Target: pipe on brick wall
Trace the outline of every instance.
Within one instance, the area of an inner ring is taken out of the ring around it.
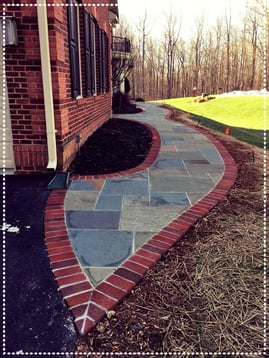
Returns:
[[[52,169],[56,170],[57,164],[56,132],[55,128],[54,111],[53,100],[52,83],[50,63],[50,52],[49,43],[48,28],[46,0],[37,0],[37,13],[38,21],[39,37],[40,45],[41,65],[44,99],[45,112],[46,130],[47,138],[48,158],[48,162],[47,169]]]

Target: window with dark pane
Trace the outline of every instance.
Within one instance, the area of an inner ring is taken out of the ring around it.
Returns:
[[[93,17],[84,9],[84,29],[85,51],[85,68],[86,90],[86,95],[92,95],[96,93],[96,71],[95,40],[95,21]]]
[[[99,36],[99,66],[100,70],[99,74],[100,92],[103,93],[105,92],[105,55],[104,32],[99,26],[98,30]]]
[[[104,55],[105,61],[105,92],[109,92],[110,88],[110,76],[109,59],[110,54],[109,49],[109,40],[107,35],[105,32],[104,38],[104,42],[105,48],[104,46],[105,53],[105,57]]]
[[[81,96],[81,79],[80,56],[80,45],[79,40],[80,42],[79,31],[79,8],[77,3],[72,0],[68,0],[67,12],[68,16],[68,24],[69,40],[70,62],[70,70],[72,90],[72,94],[73,98],[77,98],[77,97]]]

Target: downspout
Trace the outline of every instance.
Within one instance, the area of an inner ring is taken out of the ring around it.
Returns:
[[[57,164],[56,136],[53,100],[52,83],[50,63],[50,53],[49,44],[48,27],[46,1],[44,0],[37,0],[37,15],[38,19],[39,39],[40,44],[41,66],[43,87],[44,99],[45,112],[46,130],[47,138],[48,158],[48,162],[47,169],[52,169],[56,170]]]

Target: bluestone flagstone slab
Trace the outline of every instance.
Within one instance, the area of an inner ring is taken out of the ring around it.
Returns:
[[[185,192],[181,193],[175,192],[151,192],[150,201],[150,205],[154,206],[165,205],[182,205],[186,206],[190,205],[187,195]]]
[[[149,206],[150,202],[149,204],[150,199],[149,195],[145,196],[135,195],[124,195],[123,198],[123,206],[134,206],[132,205],[139,206]]]
[[[162,136],[161,139],[163,144],[166,145],[173,144],[175,143],[184,141],[184,138],[180,137],[178,137],[174,136],[176,137],[171,136],[173,137],[167,136]]]
[[[119,225],[120,217],[120,211],[102,211],[86,210],[88,211],[82,210],[77,210],[75,211],[66,211],[66,220],[68,228],[92,229],[118,229]]]
[[[153,165],[153,167],[156,167],[161,169],[166,168],[174,168],[183,169],[185,168],[184,164],[181,160],[173,159],[158,159]]]
[[[73,246],[82,265],[86,267],[92,266],[95,267],[117,267],[132,254],[133,240],[133,233],[129,231],[103,230],[70,230],[70,235]]]
[[[176,126],[178,127],[173,127],[172,130],[177,133],[193,133],[194,131],[192,129],[185,126]]]
[[[181,150],[177,152],[176,151],[175,155],[182,160],[186,161],[187,160],[207,160],[207,158],[200,152],[202,151],[185,151]]]
[[[110,179],[111,180],[106,180],[104,187],[102,191],[103,194],[113,193],[114,194],[131,194],[144,195],[148,195],[148,181],[146,180],[140,180]]]
[[[66,210],[90,210],[94,208],[96,204],[96,201],[98,197],[99,193],[98,191],[86,190],[82,191],[78,190],[68,190],[66,195],[64,204]]]
[[[153,172],[150,173],[151,179],[152,191],[158,191],[163,192],[161,191],[180,192],[184,187],[184,191],[191,192],[197,188],[201,191],[205,190],[209,191],[212,187],[213,181],[211,177],[206,178],[202,178],[177,176],[167,174],[165,182],[159,175],[160,174]]]
[[[202,150],[201,148],[201,153],[206,157],[211,164],[218,164],[222,166],[223,169],[223,160],[218,151],[215,150],[215,148],[203,148]]]
[[[96,210],[121,210],[123,197],[122,195],[109,195],[101,194],[99,197],[95,207]]]
[[[173,219],[178,216],[180,212],[184,211],[187,207],[183,206],[171,205],[159,205],[157,211],[155,206],[143,207],[142,211],[140,206],[134,206],[126,208],[127,209],[123,208],[121,218],[120,226],[120,230],[139,231],[159,231],[165,226]]]

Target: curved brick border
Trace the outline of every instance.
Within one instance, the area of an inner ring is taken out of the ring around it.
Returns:
[[[73,251],[66,229],[64,217],[64,201],[66,190],[56,190],[52,192],[48,199],[44,217],[45,229],[45,239],[52,270],[54,274],[60,290],[73,315],[76,327],[80,335],[84,335],[96,325],[105,315],[107,311],[111,309],[130,292],[146,273],[176,242],[180,240],[195,223],[204,216],[225,197],[235,182],[237,175],[237,168],[233,159],[224,146],[217,141],[213,136],[207,133],[203,129],[187,124],[203,134],[215,145],[223,159],[225,165],[224,174],[215,187],[204,197],[180,215],[147,242],[112,274],[95,288],[90,284]],[[157,140],[153,140],[153,147],[145,161],[137,167],[126,171],[105,176],[91,176],[90,178],[118,176],[125,174],[130,174],[145,169],[155,161],[160,147],[160,138],[158,132],[152,127],[147,125],[153,131],[153,135]],[[88,179],[90,176],[78,176],[73,179]],[[167,119],[171,118],[171,112],[168,113]]]

